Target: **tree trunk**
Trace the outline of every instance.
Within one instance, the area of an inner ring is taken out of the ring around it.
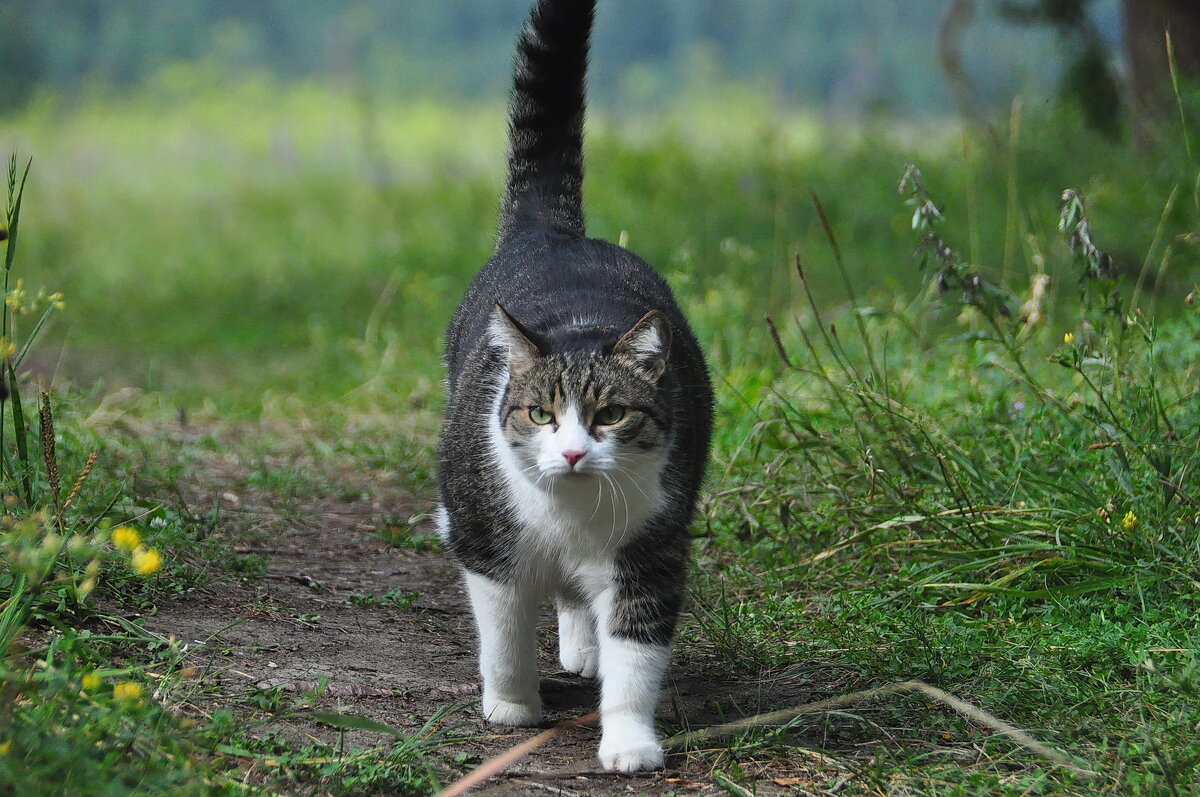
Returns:
[[[938,51],[942,69],[964,121],[976,125],[987,132],[994,147],[998,150],[1002,149],[1002,144],[995,130],[988,122],[978,103],[974,89],[964,67],[961,50],[963,38],[975,15],[975,0],[952,0],[940,24],[938,32]]]
[[[22,106],[31,94],[36,82],[43,77],[43,58],[33,39],[31,21],[38,12],[36,0],[8,0],[0,4],[0,75],[4,76],[0,88],[0,113],[14,110]]]
[[[1127,59],[1130,72],[1131,107],[1135,115],[1135,127],[1141,140],[1146,141],[1158,118],[1174,106],[1165,32],[1170,33],[1174,57],[1180,78],[1186,82],[1200,81],[1200,3],[1196,0],[1122,0],[1122,21]]]

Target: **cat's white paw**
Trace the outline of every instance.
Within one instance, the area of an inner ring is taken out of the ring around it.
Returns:
[[[542,719],[542,710],[539,699],[535,698],[529,701],[515,702],[484,698],[482,709],[485,719],[490,723],[498,725],[525,727],[538,725]]]
[[[663,769],[664,764],[664,755],[660,744],[655,740],[622,738],[613,740],[607,733],[602,739],[599,750],[599,757],[604,770],[628,773]]]
[[[586,647],[566,648],[560,651],[560,662],[565,671],[577,674],[586,678],[593,678],[597,675],[599,663],[599,650],[595,645]]]

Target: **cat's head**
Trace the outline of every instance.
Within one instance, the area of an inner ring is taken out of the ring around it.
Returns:
[[[505,353],[509,381],[499,411],[499,423],[504,443],[510,448],[525,478],[537,484],[550,485],[561,479],[576,481],[603,478],[604,473],[646,474],[647,470],[661,466],[669,440],[671,412],[659,383],[665,371],[671,342],[671,325],[663,313],[654,309],[626,331],[601,344],[557,351],[550,341],[522,326],[497,304],[489,328],[491,344]]]

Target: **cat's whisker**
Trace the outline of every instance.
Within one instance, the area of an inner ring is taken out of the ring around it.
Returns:
[[[599,511],[603,494],[603,484],[597,479],[596,484],[597,492],[595,505],[591,514],[588,519],[590,521],[594,520]],[[601,475],[605,475],[602,472]]]
[[[611,488],[610,493],[613,506],[613,521],[609,539],[606,543],[603,550],[607,553],[614,541],[619,544],[626,539],[631,521],[631,514],[629,504],[622,486],[618,480],[606,474],[606,478]],[[619,495],[624,506],[624,520],[619,536],[616,531],[617,521],[617,514],[616,499]]]
[[[526,467],[520,470],[520,474],[536,488],[540,488],[543,479],[545,475],[535,463],[534,465]],[[531,476],[531,470],[533,473]]]
[[[629,483],[649,503],[650,498],[646,491],[642,490],[642,485],[638,484],[638,480],[635,478],[630,478]],[[614,454],[613,457],[618,463],[631,460],[633,458],[628,456],[624,457],[618,454]],[[628,473],[623,467],[621,471]]]
[[[613,481],[619,493],[625,508],[625,520],[620,539],[624,540],[628,534],[631,516],[628,500],[626,496],[625,491],[619,480],[615,479]]]
[[[649,504],[651,501],[650,496],[642,488],[636,478],[631,478],[629,482]],[[612,455],[619,465],[626,461],[633,459],[631,456],[623,456],[617,452]],[[621,471],[626,471],[623,467]]]
[[[602,473],[604,478],[609,487],[607,491],[612,507],[612,515],[609,536],[601,549],[602,552],[607,553],[615,535],[616,531],[616,511],[615,492],[611,478],[607,473]]]

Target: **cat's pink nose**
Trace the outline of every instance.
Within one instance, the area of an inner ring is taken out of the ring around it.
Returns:
[[[570,450],[566,450],[562,452],[563,457],[568,461],[570,467],[574,468],[579,461],[585,456],[585,452]]]

